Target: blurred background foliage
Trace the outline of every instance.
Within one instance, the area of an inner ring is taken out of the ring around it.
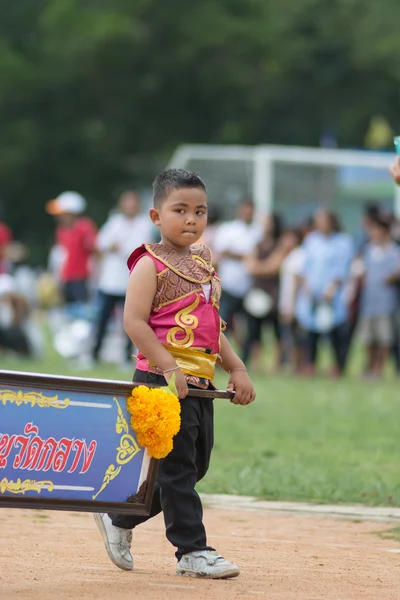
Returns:
[[[9,223],[27,245],[45,253],[50,243],[50,219],[43,214],[44,203],[65,189],[75,189],[90,199],[90,215],[100,222],[106,215],[120,188],[126,185],[149,185],[155,172],[164,167],[174,148],[181,143],[291,144],[317,146],[324,132],[332,132],[341,147],[363,147],[371,118],[381,114],[395,131],[400,130],[400,4],[398,0],[204,0],[197,2],[177,0],[26,0],[21,2],[0,1],[0,196]]]

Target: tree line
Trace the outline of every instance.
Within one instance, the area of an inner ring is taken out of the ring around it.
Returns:
[[[256,144],[261,143],[319,145],[322,133],[332,132],[342,147],[362,147],[371,116],[383,115],[395,131],[400,130],[400,38],[398,34],[400,3],[396,0],[208,0],[197,2],[182,0],[27,0],[20,2],[0,1],[0,197],[8,220],[18,235],[34,248],[33,257],[42,259],[51,239],[51,221],[43,213],[44,202],[66,189],[74,189],[89,198],[91,215],[101,223],[121,186],[149,184],[156,170],[164,166],[176,146],[182,143]]]

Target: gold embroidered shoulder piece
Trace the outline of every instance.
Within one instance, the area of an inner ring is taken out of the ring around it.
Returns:
[[[201,284],[209,283],[212,279],[215,273],[212,263],[212,259],[211,252],[207,246],[201,244],[193,245],[191,248],[190,255],[182,256],[170,247],[165,244],[146,244],[145,247],[148,253],[154,257],[176,274],[190,282]]]
[[[157,289],[151,310],[157,312],[163,307],[191,295],[202,291],[201,285],[205,283],[211,283],[211,295],[212,303],[218,310],[221,292],[221,285],[212,265],[212,259],[211,252],[206,245],[199,244],[191,247],[191,255],[183,258],[172,249],[163,244],[149,244],[145,246],[148,253],[165,265],[166,269],[158,273]]]

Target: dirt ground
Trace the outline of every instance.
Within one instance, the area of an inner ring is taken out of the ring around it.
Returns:
[[[175,564],[173,549],[165,539],[162,518],[158,517],[143,525],[134,532],[133,547],[136,568],[130,573],[119,571],[109,560],[92,516],[87,514],[20,510],[1,510],[0,518],[0,600],[18,599],[23,600],[107,600],[140,598],[144,600],[211,600],[266,598],[273,600],[400,600],[400,543],[383,539],[376,533],[391,529],[394,524],[357,522],[308,516],[263,514],[205,509],[205,519],[210,543],[228,558],[238,563],[241,568],[241,577],[226,581],[210,581],[177,577],[174,572]]]

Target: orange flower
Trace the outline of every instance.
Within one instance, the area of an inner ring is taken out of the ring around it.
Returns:
[[[180,415],[181,407],[172,378],[168,387],[164,388],[150,388],[141,385],[132,390],[132,396],[127,399],[127,408],[131,416],[130,423],[137,435],[137,440],[140,445],[146,447],[149,456],[158,459],[163,458],[169,454],[173,447],[173,438],[179,431],[181,422]]]

